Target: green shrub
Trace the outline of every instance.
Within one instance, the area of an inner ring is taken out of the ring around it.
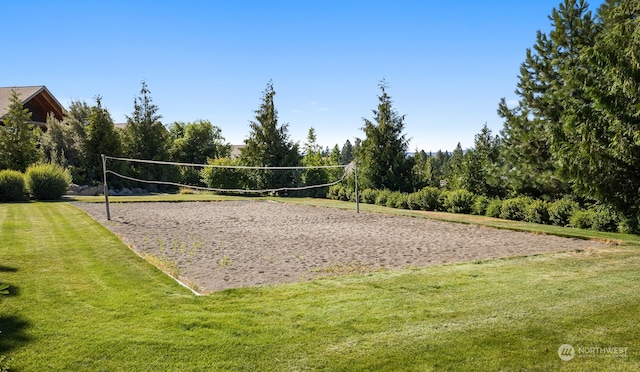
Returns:
[[[581,210],[579,209],[575,210],[570,219],[571,226],[584,229],[590,229],[607,232],[613,232],[618,231],[618,225],[621,221],[620,217],[614,210],[609,207],[601,206],[596,206],[587,210]]]
[[[360,192],[360,200],[365,203],[370,204],[375,204],[376,199],[378,192],[377,190],[373,189],[365,189]]]
[[[571,216],[573,215],[574,211],[579,208],[577,202],[566,199],[560,199],[550,204],[548,209],[549,215],[549,219],[552,224],[559,226],[565,226],[569,225]]]
[[[339,188],[342,186],[340,185],[333,185],[329,187],[327,194],[327,198],[333,200],[337,200],[339,193]]]
[[[421,208],[419,198],[417,192],[415,192],[407,194],[406,199],[407,197],[407,203],[408,209],[415,210],[420,210]]]
[[[493,199],[491,200],[490,200],[487,206],[485,213],[486,216],[490,217],[499,218],[501,213],[502,204],[502,200],[500,199]]]
[[[400,209],[408,209],[408,194],[397,191],[393,191],[389,196],[386,201],[385,205],[388,207]]]
[[[616,232],[618,229],[618,225],[620,221],[620,217],[616,211],[609,207],[603,206],[596,206],[593,210],[593,219],[591,228],[595,230],[607,232]]]
[[[417,209],[429,211],[434,211],[440,209],[440,205],[439,199],[441,192],[438,188],[434,187],[425,187],[420,190],[412,194],[415,197],[417,205],[420,206]]]
[[[353,198],[355,202],[355,194],[354,190],[350,190],[343,185],[337,184],[329,187],[327,194],[327,198],[334,200],[347,201],[351,200]]]
[[[542,200],[535,200],[530,203],[526,209],[525,214],[525,221],[535,223],[544,224],[548,224],[549,220],[548,203]]]
[[[68,170],[56,164],[49,163],[39,164],[30,166],[25,172],[25,176],[28,190],[35,199],[40,200],[56,200],[61,198],[66,192],[71,182],[71,176]]]
[[[344,190],[345,190],[344,193],[345,196],[347,201],[354,202],[356,201],[356,198],[355,189],[350,187],[345,187]]]
[[[502,204],[501,209],[500,218],[504,219],[520,221],[524,221],[527,208],[532,201],[531,198],[520,196],[521,197],[512,198],[504,200]]]
[[[465,213],[467,214],[471,212],[474,201],[475,195],[467,190],[461,189],[447,192],[444,201],[443,206],[448,212],[457,213]]]
[[[391,195],[392,191],[388,189],[384,189],[384,190],[379,191],[376,197],[375,203],[376,205],[385,206],[387,205],[387,201]]]
[[[622,233],[631,234],[640,234],[639,221],[638,216],[634,216],[626,217],[621,216],[620,221],[618,225],[618,231]]]
[[[485,215],[487,207],[489,203],[490,199],[487,197],[483,195],[478,195],[480,196],[476,196],[472,209],[471,213],[475,215],[479,215],[481,216]]]
[[[27,196],[24,176],[21,172],[13,170],[2,170],[0,173],[0,201],[23,201],[27,199]]]
[[[584,229],[590,229],[592,228],[595,215],[595,212],[591,210],[575,210],[570,219],[570,225],[577,228]]]

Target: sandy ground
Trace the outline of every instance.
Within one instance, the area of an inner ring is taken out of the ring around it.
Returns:
[[[177,271],[179,278],[202,293],[234,288],[293,282],[348,273],[424,266],[579,249],[604,246],[601,243],[436,221],[426,219],[376,214],[264,201],[226,201],[220,202],[143,203],[118,203],[110,205],[111,221],[106,221],[105,204],[78,203],[74,204],[120,237],[138,253]]]

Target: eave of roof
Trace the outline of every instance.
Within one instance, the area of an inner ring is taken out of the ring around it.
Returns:
[[[53,110],[55,116],[59,119],[61,119],[64,112],[64,108],[56,98],[51,93],[44,85],[42,86],[5,87],[0,87],[0,120],[5,116],[9,109],[10,103],[11,92],[15,91],[24,105],[39,95],[42,97]]]

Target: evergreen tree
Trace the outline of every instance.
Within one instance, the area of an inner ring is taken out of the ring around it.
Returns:
[[[552,148],[563,176],[569,179],[580,194],[614,206],[628,217],[635,218],[640,209],[640,61],[638,52],[640,48],[640,3],[636,0],[608,1],[598,10],[599,31],[593,45],[583,49],[578,64],[560,70],[566,78],[564,95],[568,97],[562,119],[563,126],[557,131]]]
[[[418,151],[416,151],[413,157],[412,178],[413,189],[416,190],[423,188],[429,184],[428,161],[430,157],[424,150]]]
[[[9,169],[24,172],[28,166],[39,161],[42,157],[42,152],[38,145],[41,133],[40,129],[29,123],[32,114],[29,110],[23,107],[23,104],[15,90],[11,90],[9,110],[3,118],[3,125],[0,125],[0,170],[5,169]]]
[[[305,143],[304,146],[304,153],[307,154],[317,153],[322,154],[322,148],[317,143],[317,136],[313,127],[311,127],[308,132],[307,138]]]
[[[447,152],[439,151],[434,155],[430,153],[427,159],[426,164],[425,176],[426,180],[428,186],[436,187],[440,187],[440,182],[446,180],[446,176],[449,172],[451,155]]]
[[[124,130],[124,146],[125,154],[131,158],[151,160],[168,160],[168,133],[161,121],[162,116],[158,114],[158,107],[152,101],[147,84],[143,80],[140,92],[141,96],[134,98],[134,110],[131,116],[127,116],[127,124]]]
[[[90,112],[88,116],[85,131],[84,147],[85,151],[85,167],[87,174],[87,179],[91,181],[98,181],[102,180],[102,154],[117,157],[121,155],[121,139],[115,128],[114,123],[108,110],[101,106],[101,96],[96,96],[96,105],[90,108]]]
[[[405,115],[399,115],[392,105],[391,97],[386,93],[387,84],[383,80],[380,84],[381,95],[377,97],[379,101],[377,110],[372,110],[374,116],[373,121],[364,118],[365,125],[362,129],[367,137],[363,140],[359,153],[359,165],[361,169],[362,181],[363,186],[375,189],[388,189],[400,191],[409,191],[411,187],[411,165],[407,158],[408,141],[403,133]]]
[[[307,139],[304,145],[305,149],[305,153],[302,159],[302,166],[323,166],[328,164],[322,153],[322,148],[317,143],[317,137],[314,129],[312,126],[308,132]],[[314,168],[310,169],[305,169],[302,174],[302,185],[316,185],[328,183],[329,175],[326,169],[318,168]],[[316,197],[323,197],[327,194],[328,188],[309,189],[305,194],[306,195]]]
[[[462,179],[464,163],[464,152],[460,144],[459,141],[451,156],[448,162],[448,165],[444,174],[448,189],[457,189],[463,187],[463,183]]]
[[[74,182],[84,182],[86,179],[86,171],[84,168],[84,162],[86,155],[84,144],[86,135],[85,129],[91,109],[85,102],[72,101],[69,106],[69,110],[65,111],[64,116],[62,120],[58,120],[50,114],[47,118],[47,130],[41,137],[40,144],[45,156],[45,160],[57,163],[65,167],[69,168],[73,176]]]
[[[552,30],[547,34],[538,31],[534,48],[526,50],[526,60],[522,63],[516,94],[520,97],[516,107],[510,108],[504,98],[500,101],[498,114],[505,119],[504,128],[501,133],[503,137],[503,156],[506,162],[506,176],[514,192],[539,196],[544,194],[553,196],[562,194],[568,190],[567,185],[561,182],[556,176],[554,160],[550,151],[552,135],[558,131],[566,99],[565,80],[562,71],[577,67],[579,53],[584,48],[592,44],[595,33],[595,24],[588,9],[588,4],[583,0],[564,0],[558,8],[554,8],[549,18],[552,23]]]
[[[462,181],[462,187],[471,192],[478,195],[483,195],[491,197],[504,195],[500,159],[500,138],[497,136],[492,136],[492,133],[485,123],[480,133],[475,136],[474,148],[469,150],[464,154],[464,158],[461,177]]]
[[[158,114],[158,108],[152,101],[146,82],[143,81],[140,92],[141,96],[134,98],[134,110],[131,116],[127,116],[127,123],[123,133],[123,149],[126,156],[136,159],[153,160],[165,161],[169,159],[169,135],[167,130],[160,120],[162,116]],[[143,179],[175,179],[174,169],[158,167],[154,165],[140,164],[131,164],[132,173],[136,176]]]
[[[245,147],[241,149],[241,158],[244,164],[255,166],[275,167],[280,166],[298,166],[300,162],[300,156],[298,152],[298,145],[289,140],[288,131],[288,124],[279,125],[277,112],[274,102],[275,91],[271,80],[263,92],[262,102],[259,109],[255,111],[255,121],[251,121],[249,138],[245,140]],[[295,184],[296,180],[292,173],[267,171],[260,171],[255,173],[253,180],[257,189],[288,186]]]
[[[354,148],[349,140],[346,140],[346,141],[343,146],[341,152],[341,164],[349,164],[354,158]]]

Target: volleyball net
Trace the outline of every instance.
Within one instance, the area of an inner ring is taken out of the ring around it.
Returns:
[[[324,165],[279,167],[238,165],[233,159],[216,159],[204,164],[149,160],[108,156],[103,154],[102,158],[105,201],[107,205],[107,218],[110,219],[108,202],[109,190],[108,175],[118,178],[121,185],[153,185],[152,189],[177,190],[184,189],[225,194],[287,194],[292,193],[297,196],[325,196],[329,187],[343,182],[353,173],[355,180],[355,187],[357,193],[357,170],[354,162],[343,165]]]

